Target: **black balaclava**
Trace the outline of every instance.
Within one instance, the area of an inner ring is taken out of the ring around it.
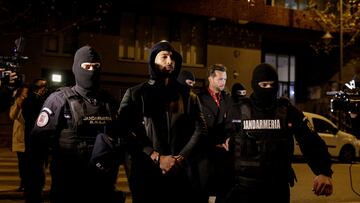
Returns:
[[[87,45],[86,45],[77,50],[74,57],[74,61],[73,63],[72,70],[74,74],[76,82],[76,86],[78,86],[82,88],[87,91],[91,91],[95,90],[99,87],[100,83],[100,74],[101,70],[100,69],[96,69],[92,71],[84,70],[81,66],[82,63],[99,63],[101,62],[99,54],[95,51],[95,49]]]
[[[240,83],[237,83],[233,84],[231,91],[231,95],[235,102],[239,101],[242,97],[243,99],[246,95],[246,90],[244,86]]]
[[[242,96],[242,97],[246,96],[246,92],[245,93],[244,95],[243,93],[244,89],[246,91],[246,90],[244,86],[240,83],[236,83],[232,86],[231,95],[234,96]]]
[[[269,64],[263,63],[255,67],[254,72],[253,70],[252,83],[251,81],[253,91],[252,98],[259,107],[269,107],[274,105],[277,99],[278,85],[278,75],[274,67]],[[274,81],[273,88],[261,88],[258,84],[258,83],[263,81]]]
[[[186,80],[190,80],[195,81],[195,77],[193,73],[191,71],[183,70],[182,70],[179,75],[177,79],[177,81],[181,84],[185,86],[189,86],[186,82]]]
[[[149,59],[149,68],[150,78],[155,81],[160,78],[169,77],[172,81],[176,80],[179,74],[181,68],[182,62],[182,58],[180,54],[173,48],[169,42],[165,41],[160,41],[152,47],[150,52]],[[155,61],[156,55],[161,51],[170,51],[172,52],[172,56],[175,62],[175,65],[174,70],[170,75],[166,75],[166,76],[161,73],[156,66]]]

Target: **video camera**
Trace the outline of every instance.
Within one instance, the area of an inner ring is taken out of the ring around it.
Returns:
[[[15,40],[15,46],[12,51],[12,55],[8,56],[0,56],[0,69],[5,69],[2,71],[0,71],[0,75],[1,83],[6,86],[11,87],[17,87],[21,85],[24,81],[24,78],[22,74],[18,74],[22,66],[21,65],[24,61],[28,60],[28,57],[22,55],[24,48],[25,44],[25,40],[22,36]],[[11,72],[15,72],[17,76],[17,80],[16,78],[15,81],[11,82],[10,78],[10,74]]]
[[[346,112],[349,113],[360,113],[360,88],[355,86],[355,81],[353,80],[346,84],[345,84],[347,88],[345,90],[341,91],[335,91],[327,92],[327,95],[332,96],[331,100],[330,101],[330,108],[331,112],[340,111]]]

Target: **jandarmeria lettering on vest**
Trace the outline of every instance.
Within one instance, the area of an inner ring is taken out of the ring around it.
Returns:
[[[249,130],[266,129],[281,129],[280,120],[281,119],[261,119],[257,120],[244,120],[243,123],[243,129],[245,130]]]
[[[112,119],[111,117],[107,116],[85,116],[83,119],[83,121],[88,121],[90,125],[91,124],[106,124],[107,121],[111,121]]]

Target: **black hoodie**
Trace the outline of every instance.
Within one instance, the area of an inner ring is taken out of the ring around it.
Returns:
[[[175,62],[175,67],[173,72],[171,73],[170,78],[171,81],[175,81],[177,78],[180,72],[182,64],[182,58],[180,54],[173,48],[169,42],[165,41],[161,41],[153,46],[150,52],[149,61],[149,69],[150,79],[155,81],[161,78],[161,73],[157,68],[155,64],[155,59],[157,54],[161,51],[168,51],[172,52],[172,58]]]

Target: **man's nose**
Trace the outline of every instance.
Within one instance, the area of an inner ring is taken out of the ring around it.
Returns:
[[[168,57],[166,60],[166,64],[168,65],[172,64],[172,60],[171,57]]]

